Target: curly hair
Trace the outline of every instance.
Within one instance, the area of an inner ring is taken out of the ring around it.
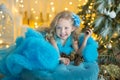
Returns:
[[[58,13],[52,21],[50,25],[51,30],[50,31],[51,34],[52,32],[54,36],[56,30],[55,29],[57,25],[59,20],[62,18],[67,19],[65,20],[70,20],[72,25],[75,27],[78,27],[80,23],[80,19],[78,15],[77,17],[77,15],[70,11],[63,11],[59,13]]]

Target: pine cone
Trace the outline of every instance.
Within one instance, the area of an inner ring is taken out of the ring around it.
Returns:
[[[78,54],[75,55],[74,65],[77,66],[83,61],[82,57]]]
[[[75,59],[75,52],[72,52],[69,56],[70,61],[74,61]]]

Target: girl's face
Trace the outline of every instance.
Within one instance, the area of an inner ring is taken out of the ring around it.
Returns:
[[[71,33],[74,29],[74,27],[72,25],[72,21],[70,20],[66,20],[68,19],[61,18],[61,20],[60,18],[56,27],[56,35],[63,40],[66,40],[71,34]]]

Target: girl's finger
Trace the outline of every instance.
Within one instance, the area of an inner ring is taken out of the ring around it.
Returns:
[[[86,29],[86,34],[92,34],[92,29]]]

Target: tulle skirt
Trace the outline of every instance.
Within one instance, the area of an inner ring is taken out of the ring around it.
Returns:
[[[10,47],[9,48],[0,50],[0,75],[1,73],[4,77],[0,79],[3,80],[97,80],[98,75],[99,71],[99,68],[97,63],[95,62],[83,62],[78,66],[74,66],[71,61],[71,64],[69,65],[59,64],[59,55],[55,48],[48,42],[47,42],[41,34],[31,29],[28,29],[28,30],[26,33],[25,37],[20,37],[16,39],[16,43]]]

